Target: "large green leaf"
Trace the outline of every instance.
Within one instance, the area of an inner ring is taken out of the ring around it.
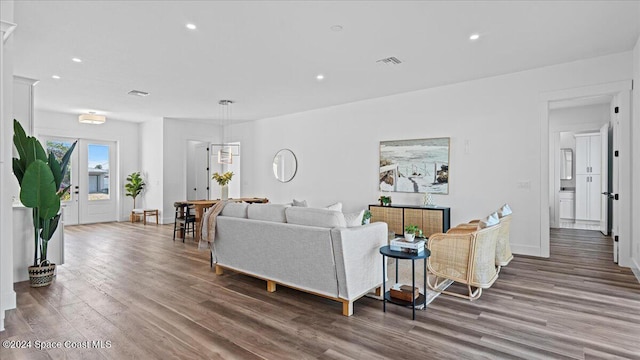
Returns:
[[[48,158],[46,152],[43,147],[41,143],[34,137],[30,137],[34,143],[35,157],[35,159],[38,159],[47,162]]]
[[[20,123],[14,118],[14,136],[13,138],[14,144],[21,159],[26,159],[26,147],[28,146],[26,133]]]
[[[74,141],[74,142],[71,146],[63,156],[60,163],[60,166],[62,170],[61,175],[62,178],[64,178],[66,174],[67,170],[67,166],[70,160],[73,151],[78,141]]]
[[[20,200],[26,207],[33,208],[38,208],[39,217],[42,219],[49,219],[56,216],[60,208],[60,199],[58,196],[54,178],[50,168],[44,161],[38,159],[28,166],[23,178],[20,194]]]
[[[50,219],[46,220],[41,219],[40,222],[40,228],[43,230],[40,232],[40,236],[43,240],[48,241],[51,239],[56,230],[58,226],[61,214],[57,214],[56,216]],[[48,222],[47,226],[45,226],[45,222]]]
[[[49,168],[50,168],[53,175],[56,187],[56,189],[59,189],[62,181],[62,171],[60,165],[61,164],[57,161],[53,152],[50,152],[49,155],[48,162]]]
[[[20,161],[20,159],[14,158],[13,158],[13,171],[20,185],[22,184],[22,180],[24,175],[24,173],[26,170],[24,164],[25,163]]]

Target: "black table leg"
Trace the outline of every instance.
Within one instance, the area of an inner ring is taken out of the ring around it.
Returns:
[[[386,312],[386,265],[386,259],[385,255],[382,256],[383,266],[383,286],[381,290],[381,292],[383,299],[383,312]]]
[[[412,304],[413,320],[415,320],[415,298],[414,294],[415,284],[415,260],[411,259],[412,265],[412,289],[411,287],[412,295]]]
[[[396,273],[396,279],[395,283],[397,284],[399,282],[398,277],[398,268],[399,260],[400,259],[396,258],[393,260],[395,261]]]
[[[424,310],[426,310],[427,306],[427,267],[426,262],[427,264],[427,260],[426,258],[423,260],[424,264],[424,270],[423,268],[424,274],[424,281],[423,285],[424,297]]]

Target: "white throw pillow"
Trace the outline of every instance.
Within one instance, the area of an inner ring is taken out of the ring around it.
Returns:
[[[305,200],[299,200],[293,199],[292,206],[303,207],[308,207],[307,201]]]
[[[499,219],[498,214],[499,213],[495,212],[485,218],[481,220],[478,224],[478,229],[481,229],[493,226],[499,224]]]
[[[259,204],[249,204],[247,211],[247,215],[248,219],[267,221],[275,222],[286,223],[285,209],[290,207],[287,205],[266,203],[268,204]]]
[[[342,204],[341,202],[337,202],[337,203],[327,206],[325,209],[329,210],[333,210],[342,212]]]
[[[346,227],[346,224],[344,216],[340,211],[314,208],[290,207],[285,210],[287,223],[292,224],[311,226],[330,228],[338,227],[342,228]]]
[[[231,202],[226,204],[223,209],[220,215],[241,218],[248,218],[247,212],[249,204],[247,203],[235,203]]]
[[[510,208],[508,204],[505,204],[497,211],[499,218],[512,214],[512,210]]]
[[[346,223],[347,227],[353,227],[360,226],[362,225],[362,221],[364,214],[364,209],[360,211],[355,213],[350,213],[344,214],[344,216]]]

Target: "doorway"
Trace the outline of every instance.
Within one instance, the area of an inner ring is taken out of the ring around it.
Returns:
[[[187,178],[186,182],[187,186],[187,200],[196,200],[209,199],[210,167],[209,158],[210,148],[209,143],[200,141],[188,140],[187,143],[187,171],[186,169]]]
[[[542,157],[541,214],[541,238],[540,247],[541,256],[549,257],[550,253],[550,242],[549,229],[557,225],[556,220],[559,216],[556,204],[556,190],[560,188],[560,180],[555,178],[560,169],[555,156],[559,157],[560,139],[554,135],[558,129],[554,127],[552,119],[552,111],[555,104],[562,103],[584,104],[603,103],[602,98],[611,99],[608,108],[610,123],[612,134],[606,129],[606,135],[600,134],[601,139],[611,140],[615,154],[613,158],[611,170],[606,164],[606,172],[611,174],[611,188],[607,186],[600,196],[610,196],[615,197],[612,208],[611,229],[613,260],[618,262],[620,266],[630,266],[630,242],[630,179],[630,120],[631,106],[630,101],[631,81],[621,81],[617,82],[552,92],[541,94],[542,133],[541,150]],[[597,197],[598,201],[593,201],[594,206],[598,202],[609,202],[608,198],[603,201],[603,197]],[[594,135],[597,127],[583,130],[594,130]],[[594,178],[593,174],[586,177]],[[601,208],[608,208],[607,204]],[[608,225],[602,229],[607,230]]]
[[[76,147],[67,166],[67,173],[64,178],[62,184],[70,187],[70,192],[60,201],[63,208],[63,220],[65,225],[70,225],[117,221],[117,203],[118,203],[116,155],[117,142],[83,139],[44,137],[47,150],[53,152],[58,159],[70,148],[74,141],[77,141]]]

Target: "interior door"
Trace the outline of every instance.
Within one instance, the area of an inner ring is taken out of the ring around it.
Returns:
[[[118,193],[116,185],[117,174],[116,161],[116,143],[114,142],[80,139],[76,148],[79,156],[79,167],[78,171],[79,179],[79,186],[76,190],[78,198],[79,212],[79,223],[83,224],[90,223],[117,221],[117,201]]]
[[[202,143],[195,146],[195,194],[195,199],[201,200],[204,199],[209,199],[209,147],[207,143]]]
[[[618,253],[619,253],[617,237],[619,233],[619,218],[620,220],[619,211],[619,201],[612,201],[612,205],[613,209],[612,214],[612,218],[611,235],[614,240],[613,243],[613,259],[615,263],[618,263]],[[611,177],[612,183],[610,187],[612,195],[618,194],[620,186],[619,181],[619,157],[612,157],[613,164]],[[619,135],[620,125],[618,115],[613,110],[617,101],[613,101],[611,108],[611,112],[613,132],[612,142],[611,146],[615,149],[616,144],[619,144],[620,134]]]
[[[602,234],[609,235],[608,223],[609,197],[609,163],[609,144],[608,140],[609,132],[609,124],[604,124],[600,130],[601,153],[600,170],[600,194],[601,192],[600,201],[601,204],[600,209],[600,230]]]

